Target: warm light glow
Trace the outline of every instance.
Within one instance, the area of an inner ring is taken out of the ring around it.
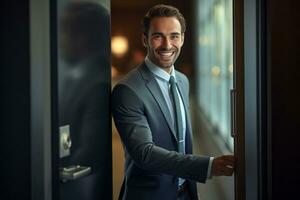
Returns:
[[[204,36],[200,36],[198,40],[199,44],[204,46],[208,46],[212,44],[213,42],[212,43],[212,38],[210,36],[202,35]]]
[[[232,73],[233,73],[233,64],[230,64],[228,67],[229,72]]]
[[[211,70],[213,76],[219,76],[221,72],[221,71],[220,67],[216,66],[213,66]]]
[[[214,6],[214,12],[215,18],[218,24],[219,23],[224,23],[225,21],[225,9],[224,5],[222,5],[218,4]]]
[[[113,79],[117,77],[118,75],[118,71],[116,67],[115,66],[111,66],[111,76]]]
[[[111,43],[112,53],[117,57],[121,57],[127,52],[128,48],[128,39],[126,37],[122,36],[113,36],[112,39]]]

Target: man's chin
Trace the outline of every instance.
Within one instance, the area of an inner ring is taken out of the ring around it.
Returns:
[[[175,63],[171,62],[163,62],[155,61],[157,62],[152,62],[161,68],[164,69],[170,69],[173,65]]]
[[[168,68],[172,67],[173,63],[171,60],[167,61],[161,61],[161,59],[159,63],[158,61],[159,66],[163,67],[164,68]]]

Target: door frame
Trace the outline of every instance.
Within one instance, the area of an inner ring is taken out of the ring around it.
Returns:
[[[245,103],[244,97],[245,93],[244,88],[244,14],[243,10],[244,4],[243,0],[233,0],[233,31],[234,55],[233,62],[234,60],[233,81],[233,89],[235,92],[235,105],[234,114],[235,118],[233,120],[236,122],[232,124],[234,127],[232,131],[235,131],[234,136],[234,154],[236,158],[235,181],[235,200],[245,200],[245,115],[244,111]]]
[[[235,199],[240,200],[248,199],[250,200],[254,199],[261,200],[266,199],[267,192],[271,187],[271,177],[269,176],[271,167],[271,160],[266,158],[271,158],[271,135],[269,117],[271,113],[270,106],[270,69],[267,65],[269,56],[267,53],[267,41],[269,37],[267,30],[267,5],[266,0],[259,1],[255,0],[234,0],[234,61],[235,73],[234,84],[236,91],[236,121],[235,154],[237,157],[237,164],[235,182]]]
[[[31,124],[30,123],[31,138],[31,200],[49,200],[53,199],[52,182],[53,178],[52,167],[52,139],[52,135],[51,106],[51,72],[50,39],[50,0],[29,0],[30,24],[29,32],[30,50],[30,102]]]

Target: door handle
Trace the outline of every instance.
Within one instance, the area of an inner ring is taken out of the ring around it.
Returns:
[[[230,105],[231,109],[230,107],[231,113],[230,111],[231,115],[231,137],[233,137],[233,139],[236,135],[236,91],[235,89],[231,89],[230,92]]]
[[[73,166],[65,167],[60,168],[60,180],[63,182],[65,182],[78,179],[79,178],[89,175],[91,172],[91,167],[85,166],[75,165],[77,166]]]

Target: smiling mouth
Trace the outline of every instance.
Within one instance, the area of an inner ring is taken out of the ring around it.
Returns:
[[[169,52],[168,50],[168,52],[164,51],[158,51],[158,54],[164,59],[169,59],[173,56],[175,52],[173,51]]]

